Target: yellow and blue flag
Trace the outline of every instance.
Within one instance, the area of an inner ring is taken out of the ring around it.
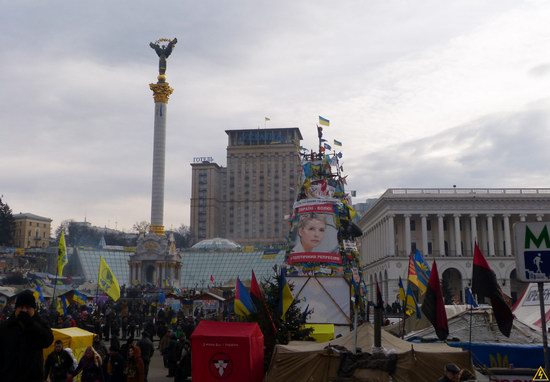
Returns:
[[[401,277],[399,275],[398,287],[399,285],[399,295],[401,303],[402,306],[405,307],[406,300],[405,302],[406,297],[404,288]]]
[[[327,119],[321,116],[319,116],[319,125],[324,126],[330,126],[330,121]]]
[[[280,292],[279,301],[279,309],[281,313],[281,318],[285,320],[286,313],[292,304],[294,300],[290,286],[286,279],[286,268],[282,268],[281,273],[279,279],[279,294]]]
[[[98,287],[104,291],[107,295],[113,299],[113,301],[117,301],[120,297],[120,289],[119,284],[115,276],[104,259],[100,256],[100,262],[98,276]]]
[[[242,283],[238,277],[237,279],[235,289],[234,309],[235,313],[240,316],[245,318],[254,313],[256,313],[256,309],[253,302],[249,292],[247,288]]]
[[[58,300],[56,304],[57,305],[56,309],[59,313],[63,315],[67,315],[67,310],[68,304],[67,299],[65,295],[58,297]]]
[[[66,244],[65,239],[64,231],[62,228],[61,233],[59,240],[58,248],[57,269],[57,274],[58,276],[62,276],[64,266],[68,263],[67,252]]]
[[[418,283],[416,284],[419,288],[423,295],[427,288],[428,283],[430,276],[430,270],[428,265],[419,250],[416,250],[414,257],[414,262],[416,273]]]
[[[82,305],[86,305],[87,303],[87,299],[88,297],[83,293],[79,291],[75,290],[74,289],[73,296],[73,302],[80,306]]]
[[[406,316],[412,316],[412,314],[416,313],[416,317],[420,319],[421,317],[420,310],[411,286],[409,283],[407,290],[406,299],[404,306],[404,312]]]
[[[38,302],[44,303],[44,298],[40,285],[36,285],[35,289],[33,293],[35,300],[40,301]]]

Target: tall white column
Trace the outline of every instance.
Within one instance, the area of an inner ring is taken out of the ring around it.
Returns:
[[[461,220],[462,226],[462,234],[463,252],[463,256],[467,256],[471,254],[470,245],[472,240],[471,235],[471,226],[469,220],[465,218]]]
[[[456,246],[455,234],[454,225],[455,227],[454,219],[449,219],[447,220],[448,224],[449,246],[450,253],[456,256],[456,252],[455,244]]]
[[[385,258],[387,255],[387,222],[385,218],[381,221],[381,240],[382,254],[382,258]]]
[[[458,256],[462,256],[461,242],[460,221],[460,214],[455,214],[453,215],[454,219],[454,223],[455,241],[456,255]]]
[[[368,231],[367,242],[368,250],[367,255],[368,263],[370,263],[374,261],[375,260],[374,256],[373,243],[373,237],[372,226]]]
[[[512,256],[512,247],[510,230],[510,226],[509,219],[510,215],[506,214],[504,216],[503,214],[504,224],[504,231],[505,251],[505,255],[508,256]]]
[[[428,247],[427,226],[427,215],[425,214],[421,214],[421,227],[422,247],[422,251],[424,256],[428,256]]]
[[[487,226],[488,240],[489,252],[489,256],[495,256],[495,241],[494,230],[493,219],[494,215],[490,214],[487,214]]]
[[[480,221],[479,230],[481,238],[478,242],[480,249],[485,252],[484,253],[488,254],[487,247],[488,240],[487,239],[487,235],[486,218],[484,221],[484,217],[480,217],[479,223]]]
[[[444,216],[443,214],[439,214],[437,215],[438,221],[438,238],[439,256],[444,256],[446,255],[445,251],[444,228]]]
[[[150,84],[150,88],[154,94],[155,105],[154,128],[153,162],[152,183],[151,220],[150,231],[160,235],[164,235],[163,217],[164,211],[164,194],[165,172],[166,131],[166,125],[167,105],[169,97],[173,90],[164,80],[159,78],[158,84]]]
[[[474,246],[476,241],[479,241],[479,238],[477,236],[477,220],[476,222],[477,215],[475,214],[471,214],[470,216],[471,240],[471,244],[470,242],[472,253],[473,253]]]
[[[380,255],[379,238],[379,229],[378,222],[375,226],[375,232],[374,230],[375,239],[374,244],[375,242],[375,251],[376,255],[375,256],[376,260],[378,260],[380,259]]]
[[[369,229],[366,234],[367,236],[366,240],[367,248],[365,259],[365,264],[368,264],[372,262],[372,231],[373,230]]]
[[[384,241],[385,243],[384,236],[384,228],[383,221],[381,221],[379,222],[378,233],[379,255],[379,257],[381,260],[384,256]]]
[[[411,252],[411,238],[410,223],[410,219],[411,215],[410,214],[406,214],[404,215],[405,223],[404,231],[405,233],[405,252],[406,256],[409,256]]]
[[[390,256],[394,256],[396,255],[395,250],[395,235],[394,216],[396,215],[388,215],[388,255]]]

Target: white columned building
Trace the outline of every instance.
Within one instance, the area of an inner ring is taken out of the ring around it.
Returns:
[[[358,222],[364,234],[360,241],[362,261],[371,299],[375,288],[375,281],[379,282],[385,301],[391,304],[398,294],[398,278],[407,279],[408,255],[419,249],[431,266],[433,259],[437,261],[439,274],[451,299],[457,302],[464,302],[464,288],[470,285],[472,273],[473,242],[477,241],[488,262],[495,273],[503,291],[515,299],[519,297],[525,285],[516,280],[515,249],[513,227],[516,222],[544,221],[550,218],[550,189],[499,189],[495,188],[471,189],[450,188],[446,189],[388,189]]]

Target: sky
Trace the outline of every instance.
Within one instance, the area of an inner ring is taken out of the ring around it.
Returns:
[[[342,0],[284,0],[274,1],[252,0],[78,1],[0,0],[0,126],[0,193],[15,213],[28,212],[53,219],[52,231],[66,218],[129,231],[136,222],[150,220],[154,103],[149,87],[158,74],[158,56],[148,45],[162,37],[179,39],[167,65],[167,80],[174,89],[168,105],[164,224],[167,229],[189,224],[192,158],[210,155],[219,165],[226,166],[227,129],[299,127],[304,137],[302,147],[315,148],[319,114],[331,121],[324,138],[342,141],[343,165],[349,189],[358,191],[354,203],[379,196],[388,188],[506,187],[549,188],[550,136],[550,2],[510,0]]]

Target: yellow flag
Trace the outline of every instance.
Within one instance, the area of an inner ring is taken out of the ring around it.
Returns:
[[[58,276],[62,276],[64,266],[68,263],[67,252],[66,244],[65,239],[64,231],[62,228],[60,238],[59,237],[58,251],[57,268],[57,272]]]
[[[115,276],[104,259],[100,256],[100,262],[98,276],[98,286],[109,296],[116,302],[120,297],[120,288],[117,280]]]

